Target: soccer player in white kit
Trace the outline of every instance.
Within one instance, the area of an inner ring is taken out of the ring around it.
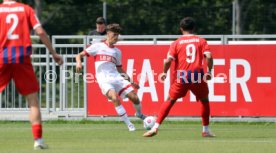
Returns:
[[[101,89],[103,94],[114,103],[115,108],[117,113],[122,119],[125,123],[130,131],[135,131],[135,127],[130,121],[126,112],[126,111],[120,101],[119,96],[123,98],[129,98],[133,103],[134,107],[136,110],[135,116],[143,120],[146,116],[141,112],[141,106],[140,101],[138,97],[133,88],[139,89],[139,85],[132,81],[130,81],[130,77],[126,74],[122,67],[121,58],[121,51],[113,45],[118,41],[118,38],[121,28],[118,24],[111,24],[107,26],[107,39],[103,42],[93,44],[80,53],[76,57],[76,63],[77,61],[76,68],[77,72],[81,72],[82,68],[81,58],[85,56],[93,56],[95,60],[96,78]]]

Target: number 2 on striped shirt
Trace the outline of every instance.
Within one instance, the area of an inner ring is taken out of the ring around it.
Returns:
[[[7,35],[8,39],[12,40],[17,39],[19,39],[19,35],[17,34],[13,34],[13,33],[17,26],[19,21],[18,16],[15,14],[8,14],[6,18],[6,23],[10,24],[11,22],[12,24],[12,25],[8,31]]]

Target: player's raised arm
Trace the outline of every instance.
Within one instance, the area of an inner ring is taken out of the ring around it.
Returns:
[[[63,63],[63,60],[61,56],[60,55],[56,53],[55,49],[54,49],[50,40],[48,37],[47,33],[46,32],[42,27],[43,26],[38,26],[38,27],[34,29],[36,33],[40,38],[41,40],[45,45],[48,49],[49,51],[52,55],[55,61],[56,62],[60,65],[64,64]]]

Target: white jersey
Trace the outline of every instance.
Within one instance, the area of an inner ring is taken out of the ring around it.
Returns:
[[[121,59],[121,52],[118,48],[114,47],[115,48],[110,48],[106,43],[102,42],[103,43],[97,43],[93,44],[84,50],[89,57],[90,55],[94,57],[96,74],[97,81],[100,83],[105,82],[115,81],[121,80],[123,79],[120,74],[117,70],[117,67],[121,67],[122,66]]]
[[[122,77],[120,73],[117,71],[117,67],[121,67],[122,66],[121,59],[121,51],[117,48],[111,48],[105,43],[95,43],[90,46],[86,49],[85,50],[87,56],[91,56],[90,55],[94,57],[95,64],[96,76],[98,83],[101,89],[103,94],[106,95],[110,89],[114,89],[117,93],[117,94],[123,98],[125,98],[127,94],[133,90],[130,83]]]

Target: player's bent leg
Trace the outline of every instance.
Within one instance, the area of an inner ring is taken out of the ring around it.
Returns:
[[[203,127],[202,132],[202,137],[215,137],[215,135],[214,134],[210,132],[209,128],[210,112],[209,100],[207,96],[206,98],[204,98],[200,99],[201,105],[201,109],[202,123]]]
[[[39,104],[38,100],[37,93],[31,93],[33,94],[26,95],[26,96],[28,103],[28,104],[30,108],[30,122],[33,124],[41,124],[41,116]]]
[[[136,91],[133,91],[129,92],[127,95],[126,93],[126,97],[130,99],[131,100],[133,104],[140,104],[140,101],[136,93],[134,92]]]
[[[169,98],[167,101],[162,104],[158,114],[158,116],[156,120],[156,123],[161,124],[162,124],[162,123],[169,113],[170,111],[177,99],[175,99]]]
[[[41,114],[38,100],[37,93],[27,94],[26,96],[28,103],[28,104],[30,108],[30,121],[32,125],[32,131],[34,138],[34,149],[47,149],[48,147],[49,146],[45,144],[43,139],[42,138],[42,129],[41,118]]]
[[[200,99],[201,106],[201,110],[202,124],[204,126],[208,126],[209,124],[210,109],[208,97],[206,98],[204,98]]]
[[[134,131],[136,130],[134,125],[133,125],[129,119],[125,109],[122,104],[121,106],[120,104],[120,106],[115,107],[115,109],[117,113],[121,118],[127,126],[130,132]]]
[[[114,103],[115,109],[117,113],[121,118],[127,126],[129,130],[130,132],[131,130],[131,132],[136,130],[135,127],[130,121],[127,114],[125,109],[121,103],[119,99],[115,90],[114,89],[110,89],[107,94],[107,97]]]
[[[144,137],[151,137],[157,135],[159,126],[160,126],[169,113],[172,107],[173,106],[177,99],[168,98],[168,100],[164,103],[163,103],[159,112],[158,115],[156,122],[152,128],[152,129],[148,131],[143,134]]]
[[[116,92],[114,89],[110,89],[107,93],[106,95],[108,98],[109,99],[112,101],[115,107],[122,105],[121,104]]]
[[[130,92],[125,96],[131,100],[136,111],[135,116],[143,120],[147,117],[142,113],[141,109],[142,109],[141,103],[137,95],[134,91],[132,91]]]

